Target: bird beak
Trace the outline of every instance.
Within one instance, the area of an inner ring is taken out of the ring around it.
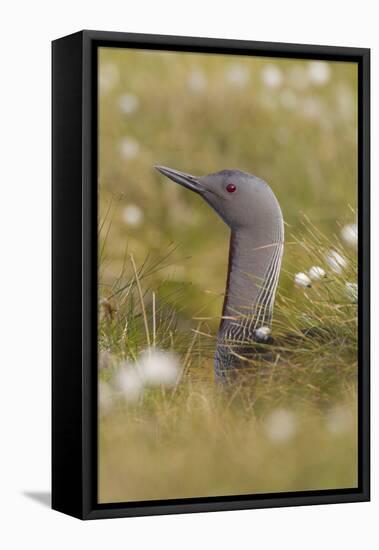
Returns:
[[[162,166],[154,166],[158,171],[170,179],[179,184],[197,193],[201,194],[205,190],[203,186],[197,177],[169,168]]]

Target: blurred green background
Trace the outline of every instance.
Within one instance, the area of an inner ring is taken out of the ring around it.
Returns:
[[[192,316],[205,311],[210,317],[219,315],[224,288],[228,253],[228,229],[199,197],[167,180],[153,169],[154,164],[161,164],[200,176],[226,168],[237,168],[254,174],[266,180],[273,189],[281,205],[286,225],[286,242],[291,241],[292,233],[301,237],[303,212],[327,237],[339,232],[339,227],[354,220],[357,197],[357,65],[353,63],[309,61],[282,59],[101,48],[99,58],[99,152],[100,219],[104,220],[107,210],[111,223],[102,255],[101,280],[104,285],[112,285],[121,271],[126,248],[135,256],[137,265],[142,263],[148,252],[152,258],[162,256],[173,242],[177,248],[170,256],[170,266],[157,272],[150,283],[154,287],[164,280],[167,293],[173,292],[178,284],[184,290],[181,303],[186,315]],[[283,269],[303,270],[303,265],[294,265],[294,253],[289,245],[285,250]],[[281,280],[290,295],[293,291],[291,283]]]

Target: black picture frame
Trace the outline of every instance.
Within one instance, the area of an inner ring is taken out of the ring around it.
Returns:
[[[290,506],[366,501],[370,499],[370,341],[370,228],[370,50],[361,48],[277,43],[93,31],[82,31],[54,41],[52,45],[52,116],[53,243],[52,340],[52,508],[81,519],[87,519]],[[357,488],[257,495],[198,498],[113,504],[97,504],[97,131],[97,52],[99,47],[135,48],[310,59],[358,62],[359,84],[358,153],[359,303],[359,405],[358,410],[359,432],[359,482]]]

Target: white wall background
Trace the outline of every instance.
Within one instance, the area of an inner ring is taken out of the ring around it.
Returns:
[[[100,521],[83,523],[55,512],[24,493],[47,493],[50,480],[50,40],[83,28],[92,29],[203,36],[368,47],[372,47],[372,97],[379,97],[378,36],[375,4],[372,0],[342,1],[319,0],[311,3],[298,0],[273,1],[211,0],[106,1],[91,0],[55,2],[14,0],[2,6],[0,110],[1,153],[0,172],[1,297],[0,408],[0,495],[1,519],[0,540],[3,548],[108,548],[112,547],[181,549],[269,547],[296,549],[377,547],[379,537],[377,528],[379,505],[376,498],[378,482],[374,471],[374,502],[357,504]],[[379,230],[377,190],[378,112],[373,104],[372,128],[373,236],[374,244]],[[373,387],[373,426],[375,431],[379,399],[374,399],[377,388]],[[378,440],[374,433],[374,466],[378,472]],[[373,335],[378,322],[378,309],[373,307]],[[375,253],[373,258],[374,282],[378,259]],[[373,284],[374,307],[377,303],[378,291]]]

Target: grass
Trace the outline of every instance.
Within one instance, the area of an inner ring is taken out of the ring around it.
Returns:
[[[343,251],[350,261],[343,275],[331,275],[313,284],[312,288],[298,292],[297,300],[290,300],[279,290],[273,328],[276,344],[270,347],[277,359],[269,368],[256,361],[254,366],[265,375],[255,377],[254,382],[225,389],[214,384],[213,377],[213,353],[216,339],[206,326],[206,320],[193,322],[192,328],[181,323],[174,310],[178,294],[174,294],[171,312],[165,300],[161,304],[159,288],[149,293],[149,273],[153,274],[157,266],[146,264],[138,271],[132,257],[111,293],[115,298],[102,303],[99,331],[99,347],[112,353],[112,366],[100,369],[100,380],[111,385],[123,361],[137,361],[140,352],[155,343],[159,349],[175,350],[183,367],[183,378],[174,389],[147,389],[137,403],[129,403],[117,394],[110,408],[100,415],[100,501],[114,501],[193,497],[205,495],[241,494],[350,487],[357,485],[356,381],[357,369],[357,305],[346,293],[346,282],[356,278],[354,255]],[[310,225],[309,234],[296,246],[308,257],[309,265],[319,265],[332,243],[323,241]],[[304,335],[303,329],[309,326],[318,337]],[[269,418],[277,414],[273,434]],[[291,433],[282,440],[281,433],[286,433],[288,421]]]
[[[142,407],[120,409],[109,418],[101,420],[100,459],[100,501],[105,502],[246,494],[353,487],[357,485],[356,428],[353,421],[348,420],[343,433],[335,433],[328,426],[331,421],[326,413],[313,406],[301,404],[292,409],[296,420],[296,434],[287,441],[273,441],[264,419],[254,412],[253,402],[221,397],[217,392],[198,383],[187,383],[173,399],[156,395],[146,396]],[[340,406],[341,413],[348,418],[355,416],[355,397],[351,394]]]
[[[221,58],[217,56],[163,54],[105,49],[99,57],[105,80],[100,96],[99,352],[99,381],[112,395],[99,410],[99,501],[104,502],[130,501],[352,487],[357,485],[356,379],[357,375],[357,303],[347,292],[346,283],[357,282],[357,252],[340,241],[340,228],[356,219],[356,65],[332,62],[330,78],[322,87],[308,80],[302,89],[293,77],[298,69],[305,80],[308,69],[307,61],[275,60],[283,79],[279,87],[266,89],[260,75],[272,62],[265,59]],[[286,245],[273,322],[275,360],[269,368],[255,361],[260,374],[249,384],[237,384],[227,390],[214,384],[213,357],[225,282],[228,241],[228,230],[199,198],[156,175],[151,166],[159,163],[197,174],[234,166],[261,176],[271,184],[281,204],[286,224]],[[138,362],[142,350],[155,347],[176,353],[183,370],[182,379],[172,388],[146,387],[137,400],[127,401],[114,388],[123,362]],[[327,270],[327,278],[315,282],[310,289],[297,289],[294,284],[294,273],[307,270],[314,264]],[[339,274],[332,271],[325,260],[331,249],[345,257],[346,265]],[[138,99],[138,109],[120,113],[119,98],[126,93]],[[242,86],[229,80],[230,69],[247,66],[249,76]],[[188,85],[188,76],[198,71],[206,78],[206,89],[193,91]],[[286,105],[285,97],[295,97],[296,107]],[[303,335],[307,327],[317,336]]]

